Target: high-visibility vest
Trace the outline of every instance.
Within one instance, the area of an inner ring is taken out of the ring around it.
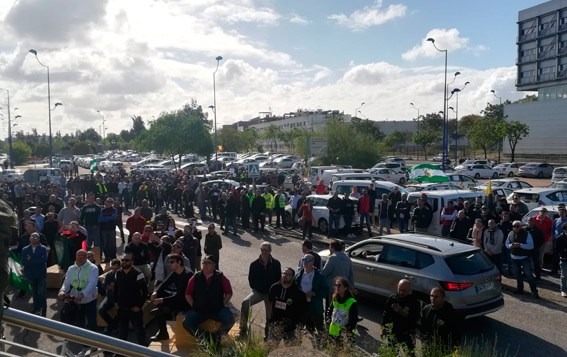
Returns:
[[[357,301],[351,297],[341,304],[337,300],[333,300],[333,311],[329,328],[329,334],[332,336],[339,336],[342,329],[349,321],[349,312],[351,305]],[[356,329],[351,332],[356,333]]]
[[[266,193],[261,196],[265,199],[266,203],[266,209],[271,209],[273,208],[273,204],[274,198],[270,193]]]
[[[77,265],[74,269],[73,274],[73,285],[72,283],[73,288],[77,291],[82,291],[86,286],[86,279],[88,270],[88,266],[86,262],[83,266],[84,266],[84,270],[81,278],[77,280],[77,276],[76,273],[78,268]]]
[[[255,198],[255,194],[247,194],[246,197],[248,198],[250,207],[252,207],[252,203],[254,198]]]
[[[285,196],[284,194],[280,194],[279,196],[278,194],[278,200],[280,209],[281,208],[285,208]]]
[[[106,193],[107,191],[107,189],[105,185],[101,183],[97,183],[97,186],[100,194]]]

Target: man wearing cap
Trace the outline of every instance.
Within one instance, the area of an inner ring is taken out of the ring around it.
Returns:
[[[32,289],[34,307],[32,313],[35,314],[40,314],[45,317],[46,313],[47,301],[46,297],[47,251],[46,247],[40,243],[40,237],[38,233],[34,231],[29,238],[29,245],[23,248],[21,254],[21,264],[23,268],[23,274],[30,284]]]
[[[312,334],[317,335],[324,331],[324,312],[323,301],[330,292],[330,286],[324,276],[319,270],[314,268],[314,256],[310,254],[305,254],[302,260],[303,266],[297,273],[294,280],[301,290],[305,293],[308,309],[305,320],[306,326],[307,328]]]
[[[534,247],[533,239],[530,233],[522,228],[522,224],[521,221],[514,221],[512,225],[513,229],[509,234],[505,244],[510,251],[512,270],[517,282],[517,289],[513,292],[516,294],[522,294],[524,287],[524,276],[530,287],[531,292],[536,299],[539,299],[539,296],[535,280],[532,269],[531,259],[529,258]]]
[[[206,255],[203,260],[201,271],[197,272],[190,280],[185,291],[185,297],[187,301],[192,308],[188,311],[183,322],[184,328],[194,336],[205,341],[210,341],[211,337],[215,343],[220,342],[221,335],[229,332],[234,323],[234,317],[227,305],[233,294],[230,282],[222,273],[215,269],[216,264],[215,259],[212,255]],[[214,320],[221,323],[221,327],[216,333],[210,334],[199,329],[199,325],[208,319]]]
[[[271,286],[279,281],[281,274],[281,266],[280,262],[271,256],[271,244],[267,242],[263,242],[260,247],[260,256],[250,264],[248,279],[252,292],[243,299],[241,307],[240,330],[239,336],[244,338],[247,334],[247,321],[250,308],[259,302],[264,301],[266,313],[265,335],[266,339],[268,335],[268,322],[271,317],[271,305],[269,299],[268,293]]]
[[[72,299],[78,304],[79,308],[75,323],[76,327],[85,328],[85,318],[87,329],[97,332],[97,298],[98,292],[97,288],[98,278],[98,268],[87,260],[87,252],[82,249],[76,251],[74,264],[68,268],[61,288],[58,295],[58,299]]]
[[[168,223],[171,218],[172,217],[168,214],[167,207],[162,205],[161,209],[160,214],[155,216],[153,219],[153,223],[154,223],[156,227],[159,223],[164,225],[164,227],[168,227]]]

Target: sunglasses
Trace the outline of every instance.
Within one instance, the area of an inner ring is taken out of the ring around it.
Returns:
[[[311,262],[311,259],[309,258],[303,258],[302,261],[307,262]]]
[[[261,251],[264,252],[269,252],[272,250],[268,248],[261,248]]]

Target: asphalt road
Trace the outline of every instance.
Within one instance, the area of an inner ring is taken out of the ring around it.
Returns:
[[[506,352],[510,355],[527,356],[543,355],[554,356],[567,355],[567,340],[565,336],[567,321],[564,314],[567,310],[567,300],[559,296],[559,279],[545,276],[540,284],[540,292],[543,299],[536,301],[529,294],[518,296],[510,294],[516,283],[504,278],[505,308],[487,316],[467,321],[463,324],[463,341],[486,341],[495,345],[495,350],[501,353]],[[239,236],[223,236],[223,248],[220,255],[220,267],[232,283],[234,294],[231,302],[238,311],[241,302],[250,291],[247,278],[249,263],[258,258],[260,242],[267,241],[273,245],[273,256],[280,261],[283,267],[289,266],[296,269],[301,255],[301,236],[298,231],[276,230],[269,229],[265,234],[253,234],[239,230]],[[360,301],[360,316],[364,318],[358,329],[357,345],[366,351],[372,353],[376,351],[381,342],[378,334],[382,317],[382,308],[384,300],[380,298],[362,297]],[[6,333],[8,338],[30,346],[52,351],[56,350],[58,341],[52,337],[22,330],[16,327],[8,327]],[[252,319],[256,333],[262,334],[265,315],[263,305],[259,304],[253,307]],[[56,291],[51,289],[48,293],[48,318],[58,319],[61,305],[56,299]],[[31,311],[31,298],[29,292],[24,299],[16,299],[13,303],[14,308]],[[326,248],[325,238],[316,233],[314,239],[316,248],[321,249]],[[148,337],[157,331],[154,323],[147,327]],[[18,355],[24,355],[21,350],[12,347],[7,351]],[[185,223],[183,219],[176,217],[177,225]],[[118,251],[122,252],[123,248],[117,238]],[[200,225],[200,229],[204,229],[205,225]],[[130,340],[134,341],[133,332]]]

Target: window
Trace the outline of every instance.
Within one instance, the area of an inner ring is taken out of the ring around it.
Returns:
[[[487,256],[479,251],[472,251],[452,256],[446,257],[445,260],[451,271],[456,275],[474,275],[488,271],[490,271],[494,266]]]
[[[380,255],[379,262],[382,263],[399,266],[414,268],[417,268],[417,251],[408,248],[392,245],[388,245],[383,253]]]
[[[557,202],[567,202],[567,191],[558,191],[556,192],[551,193],[547,195],[545,196],[552,201]]]
[[[419,269],[423,269],[433,264],[434,262],[434,258],[430,255],[426,253],[420,252],[418,252],[417,267]]]
[[[365,252],[369,255],[374,255],[378,256],[382,253],[383,249],[383,245],[382,244],[372,243],[368,243],[370,244],[365,244],[358,246],[350,251],[349,251],[348,255],[351,257],[362,257],[362,253]]]

